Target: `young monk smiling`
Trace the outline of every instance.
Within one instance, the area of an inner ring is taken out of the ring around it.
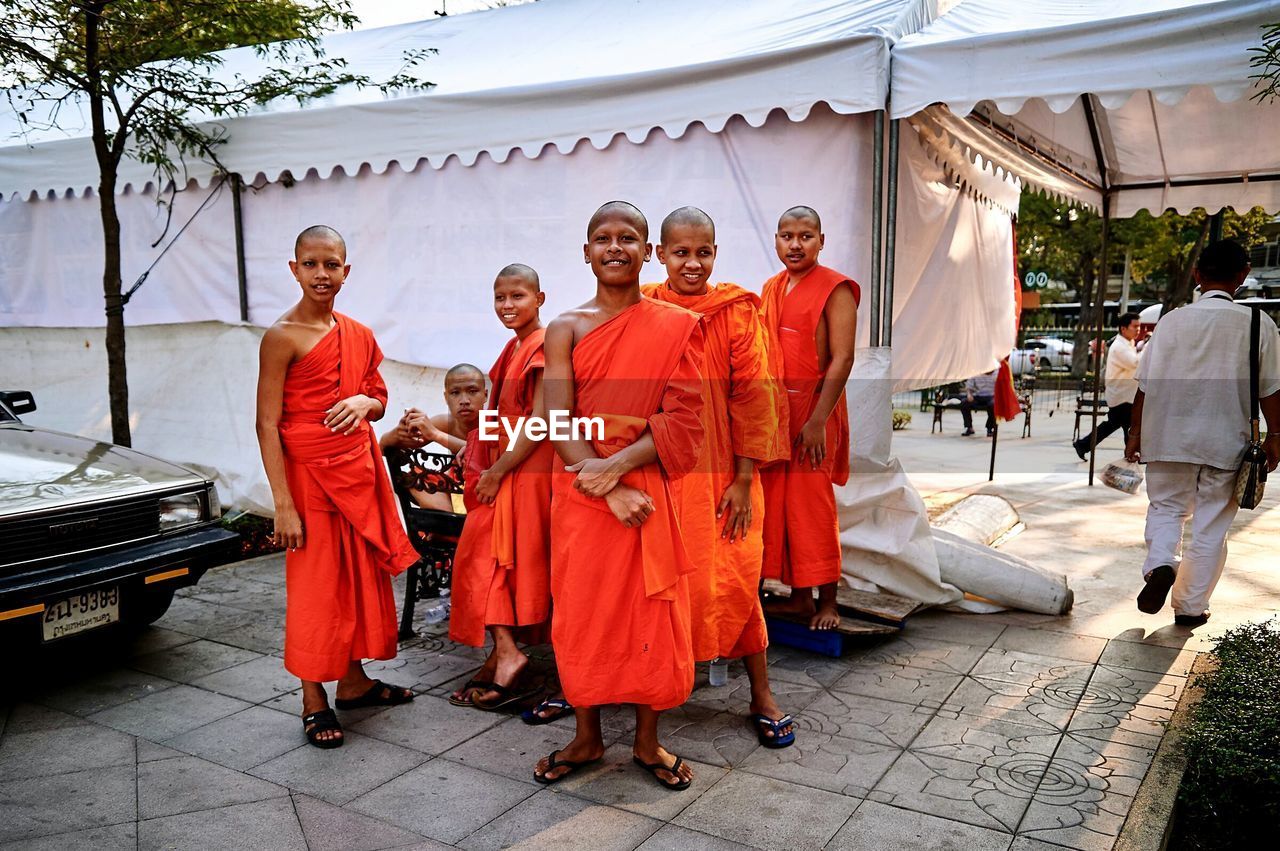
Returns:
[[[472,432],[467,442],[465,483],[468,515],[454,561],[450,638],[471,646],[484,646],[486,628],[493,637],[494,647],[480,674],[451,699],[456,703],[492,710],[527,697],[517,686],[529,660],[516,644],[518,638],[530,643],[541,640],[549,610],[551,475],[555,452],[548,440],[533,441],[523,429],[512,442],[508,429],[498,428],[496,442],[481,439],[480,428]],[[488,407],[509,424],[523,417],[546,418],[543,388],[543,330],[538,312],[545,299],[536,271],[522,264],[505,266],[494,282],[494,310],[504,326],[515,333],[490,370],[491,393]]]
[[[669,214],[662,223],[658,258],[666,267],[667,281],[642,288],[648,297],[687,308],[703,316],[705,336],[704,360],[705,398],[703,421],[706,438],[697,469],[680,482],[681,528],[687,549],[699,569],[689,580],[695,660],[743,658],[751,688],[750,718],[761,743],[773,749],[794,743],[793,719],[779,709],[768,682],[766,650],[768,639],[758,592],[762,568],[764,496],[756,465],[790,458],[783,396],[769,372],[764,330],[759,318],[759,297],[732,283],[709,284],[717,252],[714,223],[706,213],[696,207],[683,207]]]
[[[284,667],[301,680],[305,737],[316,747],[333,748],[343,744],[343,732],[327,700],[323,682],[337,680],[335,705],[340,709],[404,703],[414,698],[411,691],[368,678],[362,667],[363,658],[392,659],[397,651],[397,619],[390,578],[419,560],[400,522],[386,469],[370,424],[385,413],[387,389],[377,369],[383,358],[370,329],[334,311],[334,301],[349,274],[344,240],[333,228],[319,225],[305,229],[297,238],[290,268],[302,290],[301,300],[265,332],[261,343],[257,403],[257,434],[275,505],[275,540],[286,548],[286,621]]]
[[[554,783],[604,755],[599,707],[610,704],[634,704],[637,722],[632,756],[666,789],[688,789],[694,773],[682,759],[660,747],[657,734],[658,712],[683,704],[693,687],[694,664],[689,628],[688,575],[695,569],[683,547],[669,480],[687,474],[696,463],[703,439],[700,367],[703,338],[697,314],[641,296],[639,277],[651,253],[647,222],[638,209],[625,202],[609,202],[596,211],[588,224],[584,256],[598,282],[594,299],[552,321],[545,336],[547,408],[605,420],[604,440],[563,440],[554,444],[566,467],[553,481],[552,542],[552,639],[564,694],[575,708],[575,739],[539,762],[533,774],[539,783]]]

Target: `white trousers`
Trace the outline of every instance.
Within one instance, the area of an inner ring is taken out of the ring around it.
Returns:
[[[1143,576],[1159,565],[1172,565],[1176,571],[1176,580],[1171,591],[1171,603],[1176,614],[1198,616],[1208,609],[1210,596],[1220,577],[1226,560],[1228,531],[1239,507],[1234,495],[1236,471],[1189,463],[1152,461],[1146,464],[1145,481],[1150,502],[1144,531],[1149,554],[1143,567]],[[1188,518],[1191,522],[1191,541],[1184,549],[1181,543]]]

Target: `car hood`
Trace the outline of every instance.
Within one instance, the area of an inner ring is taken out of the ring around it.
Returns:
[[[183,486],[203,483],[205,478],[196,472],[134,450],[78,436],[14,422],[0,423],[0,515],[54,508],[91,501],[178,489]]]

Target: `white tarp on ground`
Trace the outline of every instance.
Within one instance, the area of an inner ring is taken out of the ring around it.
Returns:
[[[275,182],[244,196],[247,272],[251,322],[266,327],[296,300],[298,290],[286,267],[297,231],[322,220],[347,235],[353,270],[338,307],[373,328],[388,358],[441,368],[466,360],[487,367],[507,338],[492,313],[490,287],[495,272],[509,261],[526,262],[540,271],[548,295],[547,318],[590,298],[594,286],[581,254],[586,222],[596,205],[615,196],[635,200],[656,224],[672,207],[692,203],[705,208],[717,222],[720,251],[715,276],[756,290],[778,267],[771,237],[779,211],[800,202],[821,210],[828,241],[822,260],[867,284],[871,197],[871,117],[843,116],[821,106],[798,124],[777,113],[758,129],[737,118],[718,134],[696,127],[675,141],[658,132],[642,145],[619,139],[603,151],[584,144],[567,156],[551,150],[534,160],[516,156],[503,165],[484,158],[469,168],[454,161],[442,168],[305,179],[290,187]],[[952,182],[910,132],[903,134],[895,295],[895,376],[899,387],[933,384],[984,372],[1013,345],[1011,225],[1005,208],[1017,209],[1017,187],[1004,181],[985,188],[999,197],[1000,208],[976,202]],[[104,323],[100,277],[102,244],[96,198],[0,202],[0,326],[94,327]],[[125,310],[129,325],[239,319],[230,192],[228,188],[200,214],[156,268]],[[126,287],[152,262],[165,219],[148,194],[119,197],[125,237],[123,262]],[[197,189],[180,195],[171,234],[199,207],[209,190]],[[869,298],[865,291],[859,326],[860,345],[868,345]],[[658,281],[664,272],[654,260],[646,277]]]
[[[1261,104],[1249,99],[1255,89],[1250,49],[1261,45],[1261,26],[1280,21],[1280,0],[1072,0],[1068,2],[1026,2],[1022,0],[968,0],[895,45],[892,54],[892,116],[908,118],[939,102],[952,114],[934,116],[956,127],[955,140],[968,154],[1007,165],[1035,186],[1038,167],[1034,154],[1009,144],[1006,139],[1064,162],[1093,184],[1066,191],[1052,183],[1044,189],[1097,206],[1101,179],[1081,96],[1089,92],[1094,98],[1108,181],[1116,190],[1111,213],[1124,218],[1144,208],[1157,214],[1170,206],[1184,212],[1195,206],[1280,209],[1280,181],[1258,181],[1257,176],[1280,174],[1280,101]],[[975,117],[999,126],[1001,134],[986,132],[987,142],[971,139]],[[1222,180],[1218,185],[1178,186],[1180,181]]]
[[[550,144],[566,154],[584,139],[601,149],[620,133],[639,143],[655,128],[677,138],[698,122],[716,132],[734,115],[759,126],[774,108],[799,121],[820,101],[844,115],[882,109],[888,90],[888,51],[893,41],[929,22],[936,13],[936,0],[792,0],[786,3],[733,0],[546,0],[528,5],[328,36],[323,41],[328,58],[346,60],[347,70],[384,81],[399,71],[405,51],[438,50],[416,72],[435,87],[388,97],[375,89],[345,89],[303,108],[285,100],[251,116],[219,121],[230,135],[219,155],[230,171],[276,180],[285,169],[300,179],[312,168],[325,177],[338,168],[353,176],[366,163],[380,174],[392,163],[413,170],[422,158],[438,169],[453,155],[469,166],[482,151],[502,162],[517,148],[532,158]],[[75,102],[62,104],[59,125],[72,130],[39,130],[39,117],[24,126],[9,110],[0,110],[0,198],[70,190],[79,193],[98,184],[86,117],[77,122]],[[250,48],[227,51],[220,75],[251,74],[263,63]],[[152,179],[149,167],[128,160],[122,164],[120,187],[142,188]],[[192,163],[192,175],[205,184],[213,172],[208,165]]]

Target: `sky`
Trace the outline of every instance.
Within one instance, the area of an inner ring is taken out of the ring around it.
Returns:
[[[352,8],[362,21],[356,29],[365,29],[415,21],[432,17],[442,10],[451,15],[487,9],[500,4],[494,0],[352,0]],[[507,0],[506,5],[516,5],[511,0]]]

